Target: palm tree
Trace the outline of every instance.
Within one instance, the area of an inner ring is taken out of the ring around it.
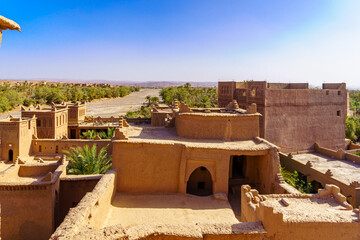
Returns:
[[[107,171],[111,169],[111,162],[112,156],[107,156],[107,151],[108,145],[100,149],[100,150],[97,154],[97,145],[93,144],[91,148],[87,145],[82,148],[80,147],[74,148],[70,148],[70,151],[63,150],[67,157],[70,161],[67,167],[67,173],[70,174],[82,175],[91,174],[103,174]]]
[[[103,139],[112,139],[114,137],[115,129],[116,128],[107,128],[107,131],[106,132],[102,131],[99,134],[100,138]]]
[[[79,137],[82,139],[93,139],[99,134],[94,130],[88,130],[88,131],[81,133],[83,134]]]
[[[151,102],[151,96],[149,95],[145,97],[148,102],[148,106],[150,106]]]
[[[159,98],[157,97],[151,97],[151,102],[154,104],[159,102]]]

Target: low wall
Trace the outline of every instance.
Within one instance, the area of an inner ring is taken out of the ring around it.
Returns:
[[[60,199],[59,204],[58,214],[55,219],[56,227],[60,225],[69,211],[69,209],[75,207],[81,200],[87,192],[91,192],[99,181],[103,175],[77,175],[75,176],[69,175],[60,178],[59,199]]]
[[[360,145],[359,144],[355,144],[352,142],[350,142],[349,146],[349,150],[358,149],[360,149]]]
[[[95,228],[101,228],[107,216],[110,205],[116,191],[116,170],[111,170],[106,173],[100,180],[96,185],[92,192],[87,192],[79,203],[75,208],[71,208],[64,220],[61,224],[53,234],[50,239],[74,239],[81,229],[87,226]]]
[[[344,159],[345,155],[345,151],[342,149],[338,149],[337,151],[329,149],[330,148],[320,147],[316,142],[315,144],[315,151],[324,155],[341,160]]]
[[[340,187],[342,194],[346,196],[348,201],[353,207],[357,208],[360,204],[360,188],[356,188],[348,185],[342,182],[319,171],[313,168],[307,166],[284,154],[280,152],[280,162],[283,167],[290,171],[297,171],[307,176],[308,182],[316,181],[320,183],[324,186],[327,184],[333,184]]]
[[[284,217],[283,213],[278,210],[273,208],[271,204],[267,204],[270,198],[285,198],[291,202],[293,198],[302,199],[300,198],[309,199],[320,198],[332,194],[335,200],[346,208],[347,203],[340,200],[345,196],[339,196],[331,189],[320,190],[318,194],[285,194],[259,195],[256,189],[251,189],[250,186],[243,185],[241,192],[241,221],[245,222],[249,221],[254,222],[261,221],[266,232],[265,239],[292,240],[314,239],[321,240],[335,239],[337,240],[360,239],[360,223],[355,221],[341,222],[320,219],[310,221],[302,219],[297,219],[296,213],[287,212],[288,215],[294,214],[294,216],[290,218],[290,216]],[[309,212],[309,214],[316,215],[316,203],[314,203],[314,213]],[[354,211],[354,214],[358,215],[358,212]],[[281,205],[285,207],[282,203]]]
[[[84,147],[85,145],[89,145],[90,147],[94,144],[97,144],[97,149],[99,150],[103,147],[109,145],[108,148],[108,154],[112,154],[112,144],[111,139],[92,140],[78,139],[34,139],[32,142],[32,154],[35,155],[47,155],[62,154],[64,150],[68,150],[72,147]],[[57,151],[58,153],[55,152]]]
[[[244,140],[253,139],[259,136],[259,120],[260,114],[248,114],[244,115],[230,114],[194,113],[177,113],[175,120],[177,135],[181,137],[200,139],[213,139],[236,140]]]
[[[51,164],[45,164],[27,165],[19,165],[19,169],[18,174],[20,177],[27,177],[43,175],[47,174],[48,172],[52,172],[52,173],[56,170],[59,165],[58,163],[55,163]]]
[[[127,228],[122,227],[121,225],[117,225],[100,229],[96,229],[86,228],[81,230],[72,240],[93,239],[111,240],[115,239],[120,240],[138,239],[145,240],[265,240],[266,232],[260,222],[251,222],[247,223],[228,224],[230,223],[212,224],[201,223],[193,224],[186,224],[188,223],[173,225],[175,224],[168,224],[156,225],[151,223],[138,225]],[[60,238],[63,240],[71,240],[69,238]]]
[[[49,238],[54,230],[54,221],[55,211],[58,193],[59,177],[65,170],[65,166],[60,164],[55,171],[52,180],[33,183],[30,184],[26,182],[1,182],[0,187],[1,223],[1,240],[15,239],[44,240]],[[12,171],[17,173],[19,165],[15,165]]]

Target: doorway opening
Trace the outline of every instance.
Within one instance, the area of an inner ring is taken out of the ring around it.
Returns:
[[[191,174],[187,183],[187,188],[186,193],[191,194],[199,196],[208,196],[213,194],[213,184],[212,180],[211,175],[207,168],[203,167],[197,167]]]
[[[8,155],[9,162],[10,160],[12,163],[13,159],[13,150],[10,149]]]

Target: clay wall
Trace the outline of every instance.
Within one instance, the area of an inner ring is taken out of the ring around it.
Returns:
[[[85,121],[86,111],[86,106],[87,105],[83,104],[75,103],[77,104],[69,105],[68,108],[68,123],[71,124],[77,124],[77,123]]]
[[[70,208],[74,208],[81,200],[85,195],[87,193],[92,191],[103,175],[84,175],[78,176],[68,175],[60,178],[60,187],[59,191],[60,195],[59,200],[59,211],[56,220],[56,226],[59,226],[69,211]]]
[[[228,192],[229,172],[229,165],[231,156],[236,155],[244,155],[248,156],[248,173],[249,181],[260,186],[262,192],[270,192],[274,189],[275,179],[275,175],[280,172],[280,167],[277,155],[273,150],[235,151],[215,149],[187,147],[183,144],[135,143],[120,141],[114,141],[112,167],[117,169],[117,192],[142,193],[186,193],[186,187],[188,179],[195,169],[199,167],[204,167],[210,172],[213,183],[213,192]]]
[[[86,226],[99,229],[103,224],[108,214],[108,211],[112,200],[116,192],[116,174],[115,170],[107,172],[100,180],[96,185],[93,191],[86,193],[85,195],[75,208],[71,208],[68,214],[64,220],[61,224],[53,234],[50,239],[73,239],[80,230],[82,228]]]
[[[200,139],[215,139],[238,140],[252,139],[259,136],[259,114],[249,114],[243,115],[227,114],[185,113],[177,113],[175,120],[177,135],[181,137]]]
[[[36,136],[37,136],[36,120],[35,118],[30,120],[20,122],[19,142],[19,155],[20,157],[25,156],[29,156],[29,155],[31,152],[31,143],[33,135]],[[17,157],[16,155],[15,158]]]
[[[309,84],[307,83],[268,83],[267,86],[267,88],[274,89],[308,89]]]
[[[151,125],[152,127],[156,127],[165,126],[166,122],[167,121],[165,121],[168,116],[172,114],[171,112],[152,112],[151,115]]]
[[[14,119],[7,119],[0,122],[0,159],[5,160],[9,160],[9,151],[12,150],[13,152],[13,161],[19,156],[29,156],[30,152],[31,140],[33,135],[36,135],[36,126],[35,119],[28,119],[24,120]]]
[[[59,139],[63,137],[63,136],[67,136],[68,120],[68,108],[63,108],[54,110],[49,108],[48,110],[36,110],[32,111],[22,110],[20,115],[23,117],[32,117],[35,115],[37,119],[36,122],[37,130],[37,134],[38,138],[42,138]]]
[[[54,218],[56,205],[58,201],[59,181],[60,176],[64,170],[64,166],[58,166],[53,175],[53,180],[35,184],[7,183],[2,183],[0,186],[1,221],[1,239],[5,240],[12,239],[23,239],[36,240],[49,239],[49,238],[54,230]]]
[[[103,147],[109,145],[108,149],[108,153],[111,154],[112,152],[112,144],[111,139],[94,140],[76,139],[34,139],[32,142],[32,154],[35,155],[47,155],[62,154],[64,150],[68,150],[72,147],[85,147],[83,146],[88,145],[91,147],[95,142],[97,145],[97,149],[99,150]]]
[[[37,164],[36,166],[32,165],[19,165],[19,167],[18,176],[23,177],[27,177],[44,175],[49,172],[53,172],[52,173],[57,169],[59,165],[56,163],[52,164]]]
[[[316,234],[316,239],[322,240],[335,239],[339,240],[356,239],[360,238],[360,224],[357,222],[335,222],[327,221],[329,222],[290,220],[284,219],[283,214],[276,211],[271,207],[261,204],[263,203],[257,204],[251,201],[248,196],[244,192],[244,187],[243,185],[241,195],[241,209],[242,217],[241,221],[252,222],[261,221],[266,231],[266,239],[274,239],[285,240],[290,239],[295,240],[310,239],[314,239],[314,234]],[[308,194],[284,194],[283,196],[291,201],[291,198],[311,198],[319,196]]]
[[[232,81],[230,82],[218,82],[218,97],[219,101],[218,102],[218,107],[224,107],[230,103],[234,98],[235,90],[236,86],[236,82]]]
[[[1,143],[0,147],[1,151],[1,159],[4,160],[9,160],[9,151],[12,150],[13,152],[13,160],[15,160],[17,155],[18,156],[20,152],[19,135],[19,123],[15,122],[1,122],[0,125],[0,135]]]
[[[333,149],[345,148],[345,138],[346,94],[345,89],[339,90],[324,90],[312,89],[304,90],[300,89],[296,90],[286,90],[266,89],[265,124],[265,133],[264,138],[273,143],[281,147],[283,152],[293,152],[313,149],[315,141],[322,146]]]
[[[281,166],[285,167],[288,171],[296,171],[306,176],[307,177],[307,181],[311,183],[314,180],[318,182],[323,186],[327,184],[333,184],[340,187],[342,194],[347,197],[347,200],[352,206],[357,208],[360,204],[360,188],[356,188],[343,183],[343,182],[325,174],[313,168],[309,167],[282,153],[280,153],[280,160]]]

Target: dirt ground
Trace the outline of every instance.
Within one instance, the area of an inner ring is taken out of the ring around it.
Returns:
[[[129,95],[122,98],[108,99],[104,99],[91,102],[87,104],[87,114],[85,115],[91,116],[95,116],[110,117],[112,116],[117,117],[120,115],[125,115],[127,111],[134,111],[140,108],[145,101],[145,97],[149,95],[152,97],[159,97],[161,101],[161,99],[159,96],[160,89],[142,89],[138,92],[134,92]],[[20,106],[14,110],[9,112],[3,113],[0,114],[0,119],[3,119],[10,115],[14,117],[20,117]]]
[[[212,196],[202,197],[191,195],[176,194],[152,195],[133,195],[122,193],[117,193],[108,214],[108,217],[103,227],[120,224],[125,227],[135,226],[136,225],[149,223],[156,224],[177,224],[216,223],[230,223],[235,224],[239,222],[235,216],[228,201],[216,200]]]

